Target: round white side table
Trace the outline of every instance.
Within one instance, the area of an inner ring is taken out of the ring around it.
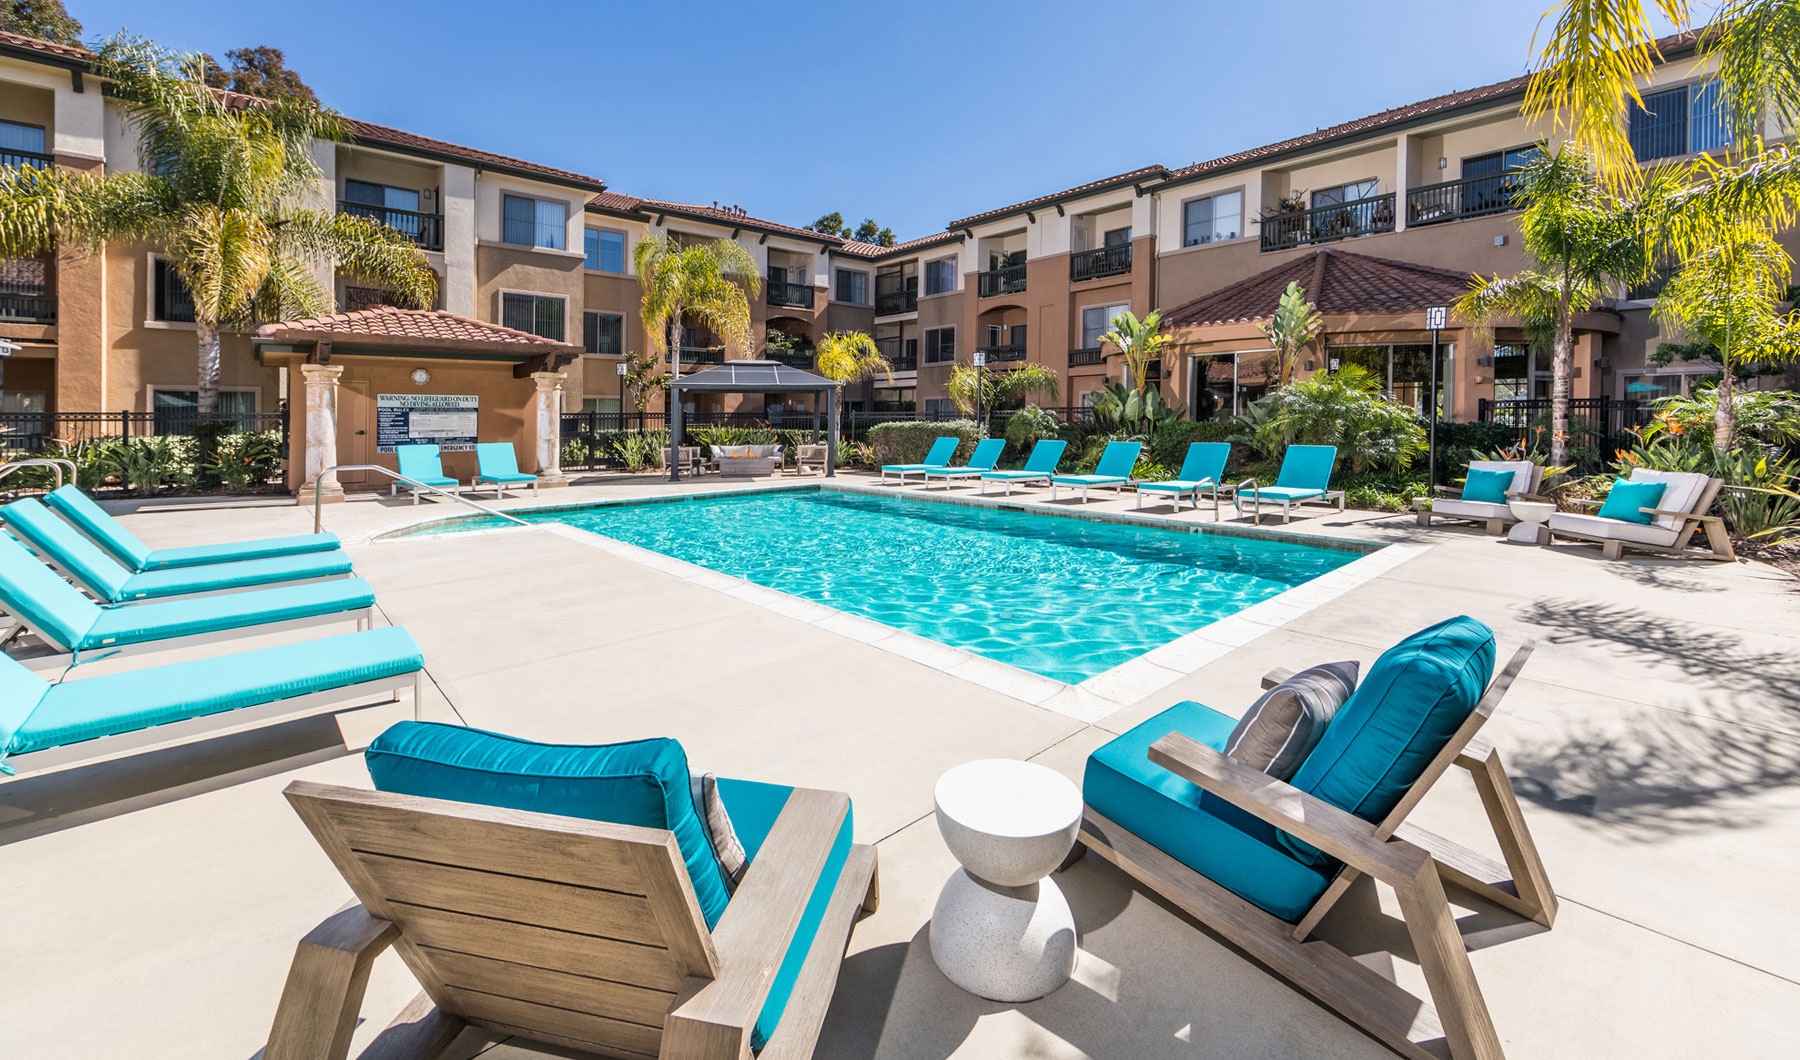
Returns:
[[[1518,522],[1508,531],[1507,540],[1515,543],[1538,544],[1541,525],[1557,510],[1554,502],[1513,499],[1508,502],[1509,509]]]
[[[966,763],[942,775],[935,789],[936,820],[945,842],[962,867],[951,876],[940,893],[929,926],[930,952],[939,967],[956,986],[989,1000],[1016,1003],[1040,998],[1066,983],[1074,968],[1077,938],[1071,910],[1056,883],[1047,877],[1069,853],[1078,833],[1082,811],[1081,792],[1064,777],[1042,765],[995,758]]]

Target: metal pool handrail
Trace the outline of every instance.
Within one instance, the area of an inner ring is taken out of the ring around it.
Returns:
[[[322,495],[316,487],[318,481],[335,472],[350,470],[377,472],[419,490],[423,490],[465,505],[486,515],[503,519],[522,526],[531,526],[526,521],[412,478],[380,465],[352,465],[333,465],[321,471],[315,480],[314,533],[322,532]]]
[[[63,458],[29,458],[24,460],[10,461],[0,465],[0,480],[4,479],[15,472],[28,467],[51,467],[56,473],[57,489],[64,484],[62,468],[66,466],[68,470],[69,481],[73,482],[77,475],[77,466],[73,461]]]

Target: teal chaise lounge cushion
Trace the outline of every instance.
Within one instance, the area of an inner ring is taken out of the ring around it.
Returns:
[[[327,551],[339,548],[341,543],[335,534],[319,533],[200,546],[152,550],[73,485],[65,485],[45,496],[45,503],[101,545],[133,571],[143,571]]]
[[[1392,810],[1476,707],[1494,673],[1496,647],[1493,633],[1485,624],[1464,615],[1435,624],[1414,634],[1387,651],[1370,668],[1289,783],[1297,789],[1374,823]],[[1312,846],[1282,832],[1279,842],[1303,862],[1317,866],[1332,864],[1329,858]]]
[[[1184,702],[1160,713],[1095,751],[1088,759],[1083,782],[1083,798],[1090,807],[1196,871],[1275,916],[1296,922],[1324,891],[1337,868],[1306,865],[1278,843],[1279,833],[1271,826],[1203,792],[1200,788],[1148,759],[1149,746],[1170,732],[1179,732],[1221,752],[1237,721],[1194,702]]]
[[[677,741],[664,738],[595,746],[539,744],[490,732],[428,722],[403,722],[389,728],[369,748],[365,757],[377,790],[669,830],[674,834],[708,928],[714,927],[731,899],[698,808],[694,803],[686,753]],[[757,1020],[751,1044],[760,1050],[779,1021],[850,852],[853,818],[847,813]],[[793,788],[719,777],[718,792],[752,866]]]
[[[417,672],[424,666],[420,649],[403,627],[387,627],[221,656],[191,660],[51,684],[16,661],[0,655],[0,756],[33,752],[262,704],[285,700]]]

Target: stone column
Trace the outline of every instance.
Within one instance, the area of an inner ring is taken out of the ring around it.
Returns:
[[[569,484],[560,467],[560,427],[563,399],[563,386],[567,376],[564,372],[535,372],[531,375],[537,386],[535,398],[536,424],[535,436],[536,452],[536,470],[540,488],[562,487]]]
[[[313,505],[317,492],[320,504],[344,501],[344,491],[334,471],[320,478],[325,469],[337,464],[338,413],[337,390],[344,366],[307,363],[301,366],[305,389],[305,428],[304,481],[297,493],[298,504]]]

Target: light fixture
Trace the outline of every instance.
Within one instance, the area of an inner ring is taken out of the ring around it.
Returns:
[[[1508,237],[1503,234],[1494,236],[1493,243],[1494,247],[1503,247],[1507,245],[1508,241]]]
[[[417,368],[412,371],[410,377],[411,381],[416,385],[421,387],[430,383],[432,377],[428,370],[421,368]]]
[[[1309,359],[1304,362],[1304,370],[1310,373],[1315,370],[1315,361]]]
[[[1488,367],[1492,365],[1494,359],[1490,356],[1484,355],[1476,358],[1476,364],[1481,367]]]
[[[1438,167],[1440,171],[1447,170],[1447,158],[1441,155],[1438,161]]]

